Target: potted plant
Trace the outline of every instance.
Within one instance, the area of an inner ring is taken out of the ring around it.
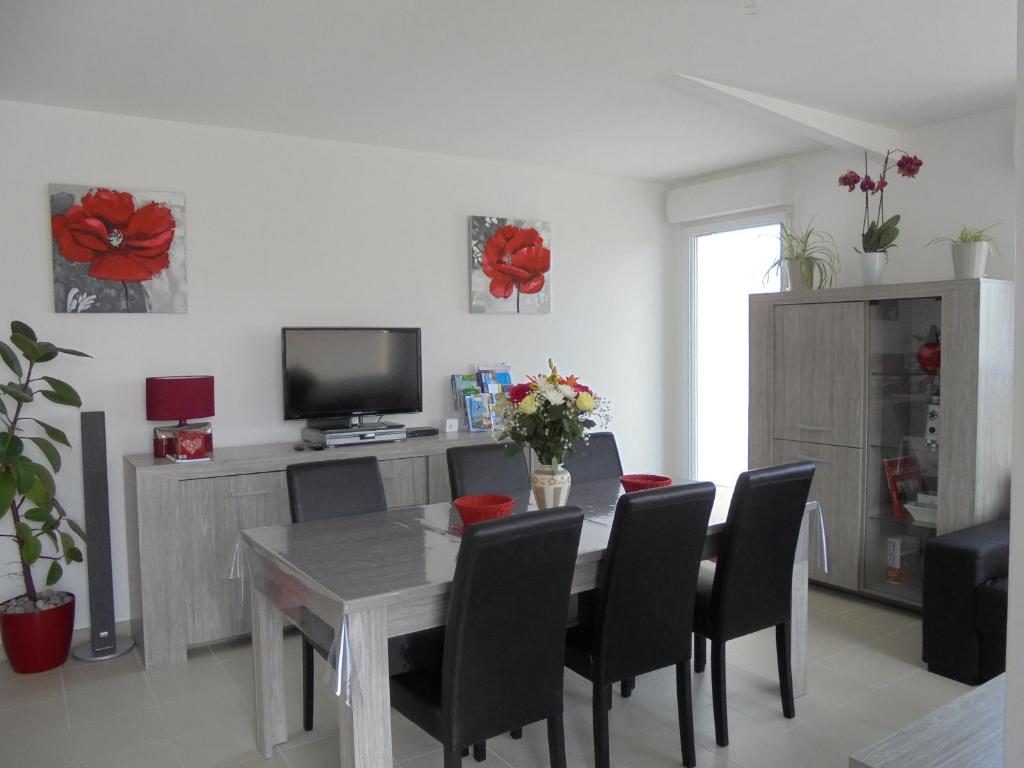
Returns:
[[[527,383],[517,384],[500,396],[496,407],[497,421],[493,431],[496,441],[510,443],[509,455],[513,456],[529,447],[535,452],[542,466],[534,470],[532,481],[536,503],[540,509],[565,505],[571,484],[571,476],[561,465],[586,430],[607,422],[607,404],[574,376],[561,377],[553,361],[548,359],[550,374],[530,377]]]
[[[964,225],[957,237],[953,238],[940,237],[928,242],[929,246],[938,242],[945,242],[950,244],[954,269],[954,278],[959,279],[979,278],[983,276],[990,247],[998,253],[998,248],[993,237],[986,233],[999,223],[976,229]]]
[[[895,241],[899,233],[900,216],[896,215],[886,218],[884,212],[884,190],[888,186],[887,173],[895,167],[901,177],[915,178],[923,164],[921,159],[902,150],[888,150],[884,157],[879,178],[875,181],[868,173],[868,159],[865,151],[865,174],[863,178],[852,169],[839,176],[839,186],[845,187],[851,192],[859,188],[864,194],[864,215],[862,231],[862,260],[864,285],[880,284],[882,270],[888,259],[888,249],[895,247]],[[871,217],[870,198],[873,194],[878,196],[876,215]],[[900,153],[901,157],[894,163],[889,162],[894,153]]]
[[[54,475],[61,469],[61,457],[56,445],[70,446],[65,432],[26,413],[38,395],[58,405],[81,407],[81,399],[74,389],[62,380],[37,373],[37,368],[64,354],[89,357],[84,353],[39,340],[29,325],[16,321],[11,323],[10,345],[0,341],[0,357],[14,378],[0,387],[0,521],[8,521],[0,536],[14,543],[25,593],[0,604],[0,635],[12,668],[19,673],[38,672],[61,665],[67,657],[74,621],[74,595],[64,592],[37,589],[33,566],[49,561],[45,576],[46,587],[53,587],[62,576],[64,565],[84,560],[77,538],[84,539],[84,531],[67,513],[56,497]]]
[[[787,290],[800,290],[830,287],[840,267],[834,239],[827,233],[817,230],[811,225],[802,230],[793,228],[784,223],[781,229],[781,252],[779,257],[769,268],[766,276],[776,269],[786,275]]]

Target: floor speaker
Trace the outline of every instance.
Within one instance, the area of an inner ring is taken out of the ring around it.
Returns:
[[[135,643],[130,637],[117,637],[115,630],[114,603],[111,560],[108,479],[106,454],[105,415],[103,411],[81,412],[81,451],[82,455],[86,557],[89,603],[91,621],[90,640],[73,647],[72,656],[83,661],[99,661],[115,658],[129,652]]]

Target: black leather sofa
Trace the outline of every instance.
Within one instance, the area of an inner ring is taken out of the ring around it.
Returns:
[[[1007,612],[1007,578],[1009,563],[1009,520],[1000,520],[974,526],[932,538],[926,545],[924,558],[923,631],[923,658],[931,672],[973,685],[986,681],[1005,671]]]

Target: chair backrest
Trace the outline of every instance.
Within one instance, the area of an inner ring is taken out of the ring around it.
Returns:
[[[371,456],[291,465],[286,468],[286,474],[292,522],[302,522],[383,511],[387,506],[377,458]]]
[[[815,468],[813,463],[803,462],[747,471],[740,474],[732,498],[720,550],[711,597],[711,623],[718,638],[725,640],[788,621],[791,609],[791,586],[795,555],[805,508]]]
[[[578,441],[564,463],[565,469],[569,471],[574,481],[581,482],[620,477],[622,473],[622,467],[614,435],[610,432],[596,432],[590,434],[587,440]]]
[[[709,481],[621,495],[618,502],[597,594],[594,653],[596,672],[602,680],[616,681],[679,663],[689,658],[698,572],[715,495],[715,486]]]
[[[531,482],[525,454],[519,451],[512,457],[507,455],[507,446],[498,444],[455,447],[447,448],[447,459],[452,499],[481,493],[510,494],[531,489]]]
[[[580,508],[568,507],[516,515],[466,528],[458,555],[448,611],[442,670],[442,730],[456,744],[473,744],[534,721],[562,712],[564,654],[567,613],[583,518]]]

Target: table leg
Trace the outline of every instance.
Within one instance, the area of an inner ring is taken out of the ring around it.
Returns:
[[[252,610],[252,637],[254,660],[256,703],[256,734],[258,748],[266,759],[272,758],[274,745],[287,741],[287,730],[283,662],[283,616],[273,603],[257,586],[255,578],[249,578]]]
[[[339,735],[342,768],[379,768],[393,765],[391,731],[390,695],[387,644],[387,608],[375,608],[349,614],[348,619],[350,649],[352,654],[355,680],[351,692],[350,707],[341,702],[340,708]]]
[[[791,628],[791,665],[794,693],[794,697],[803,697],[807,691],[807,667],[808,561],[798,559],[794,565],[792,581]]]

